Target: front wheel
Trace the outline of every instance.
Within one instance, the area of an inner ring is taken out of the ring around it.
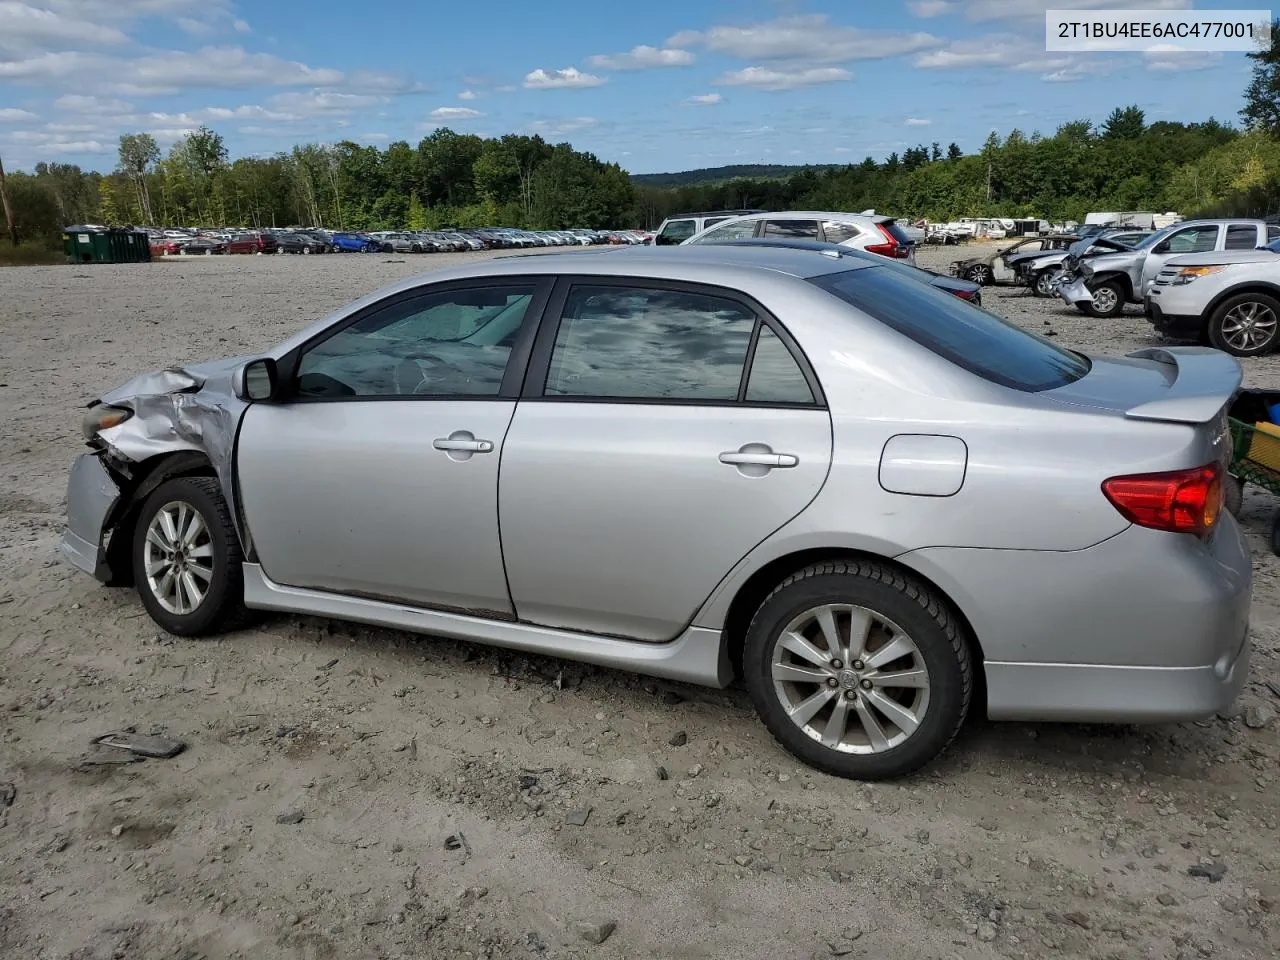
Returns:
[[[1092,290],[1093,298],[1092,302],[1086,305],[1086,312],[1095,317],[1102,318],[1110,318],[1121,314],[1126,300],[1124,287],[1118,280],[1110,280],[1101,284],[1096,288]]]
[[[761,720],[781,745],[804,762],[833,775],[866,781],[905,776],[938,756],[955,738],[968,712],[973,690],[973,667],[967,642],[944,602],[926,586],[886,566],[868,561],[816,565],[794,574],[777,587],[763,603],[749,627],[743,659],[746,684]]]
[[[182,477],[163,482],[145,501],[134,532],[133,559],[135,581],[141,600],[154,621],[169,633],[181,636],[202,636],[234,629],[248,623],[249,615],[244,605],[243,556],[240,542],[217,480],[211,477]]]
[[[994,282],[994,275],[991,267],[985,264],[978,264],[969,268],[966,272],[964,278],[965,279],[983,286],[989,285]]]
[[[1277,344],[1277,337],[1280,332],[1280,302],[1268,295],[1259,293],[1243,293],[1226,299],[1214,311],[1209,320],[1207,333],[1211,345],[1237,357],[1257,356],[1271,351]]]
[[[1046,270],[1037,274],[1033,287],[1035,295],[1046,298],[1054,296],[1053,284],[1061,272]]]

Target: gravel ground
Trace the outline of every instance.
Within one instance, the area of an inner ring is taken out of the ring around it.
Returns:
[[[200,643],[160,635],[130,591],[105,589],[55,559],[67,467],[79,449],[80,404],[144,369],[265,348],[309,320],[385,282],[469,255],[212,258],[133,266],[19,268],[0,271],[4,348],[0,353],[0,923],[0,956],[16,958],[476,958],[909,957],[1274,958],[1280,948],[1276,706],[1280,706],[1280,566],[1267,549],[1270,495],[1250,494],[1244,517],[1256,558],[1253,677],[1237,709],[1209,722],[1144,729],[972,722],[946,758],[905,783],[870,786],[828,778],[801,767],[771,741],[740,692],[675,687],[605,670],[309,618],[272,618],[254,630]],[[1113,321],[1091,320],[1060,304],[997,288],[986,295],[991,309],[1079,348],[1117,353],[1156,343],[1136,309]],[[190,747],[174,759],[83,769],[79,762],[93,736],[128,727],[180,736]],[[1280,359],[1248,361],[1250,384],[1280,386]],[[921,263],[942,268],[955,248],[925,249]]]

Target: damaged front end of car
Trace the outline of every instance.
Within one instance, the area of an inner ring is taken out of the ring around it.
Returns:
[[[80,426],[90,451],[79,456],[73,464],[67,488],[67,517],[59,547],[62,558],[106,584],[125,585],[131,581],[131,540],[137,511],[148,494],[166,480],[178,476],[204,475],[217,477],[233,514],[237,516],[232,478],[232,459],[237,428],[247,404],[231,389],[231,375],[247,358],[235,358],[212,363],[165,369],[143,374],[91,402]]]

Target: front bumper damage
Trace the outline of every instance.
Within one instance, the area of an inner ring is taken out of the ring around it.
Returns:
[[[127,578],[130,561],[127,543],[116,543],[116,536],[130,536],[125,523],[133,508],[167,477],[213,471],[235,518],[239,519],[231,468],[236,431],[246,406],[230,389],[230,371],[245,358],[233,358],[213,363],[163,370],[143,375],[102,396],[98,402],[131,410],[133,415],[119,425],[101,430],[90,442],[91,451],[74,460],[67,487],[67,517],[59,547],[60,555],[74,566],[105,583]]]
[[[60,554],[74,566],[103,582],[111,580],[111,571],[106,554],[106,534],[122,497],[121,489],[98,455],[85,453],[76,458],[72,468],[67,490],[67,520],[59,546]]]
[[[1093,295],[1084,278],[1080,277],[1070,280],[1064,280],[1055,281],[1055,289],[1062,300],[1069,305],[1074,305],[1081,302],[1092,303]]]

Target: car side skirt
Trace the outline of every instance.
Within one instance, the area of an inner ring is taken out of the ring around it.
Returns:
[[[720,630],[691,626],[675,640],[659,643],[627,640],[562,630],[521,622],[497,621],[463,614],[277,584],[268,577],[258,563],[244,563],[245,603],[250,608],[319,616],[485,644],[705,686],[726,687],[732,679],[732,671]]]

